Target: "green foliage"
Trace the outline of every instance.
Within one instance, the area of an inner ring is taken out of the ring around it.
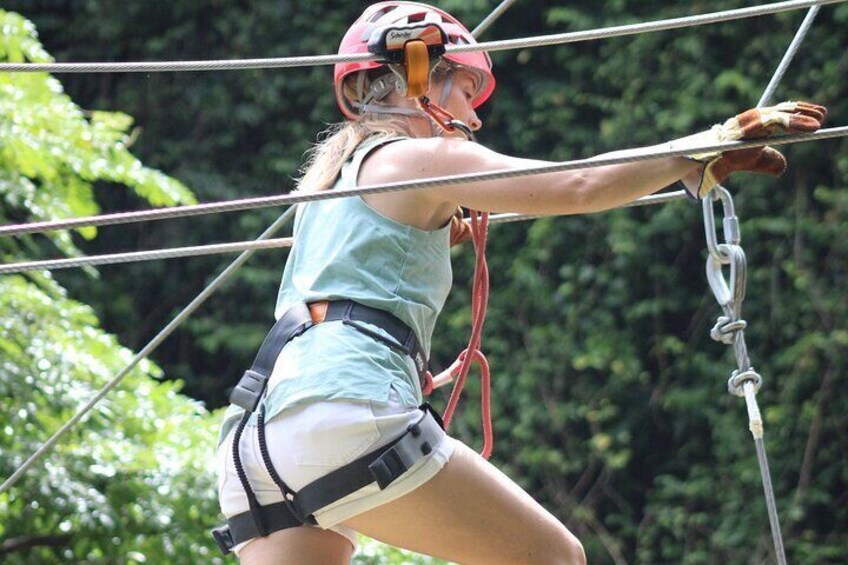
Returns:
[[[89,418],[75,428],[9,491],[0,495],[0,560],[7,564],[76,562],[111,563],[217,562],[206,530],[218,519],[213,476],[206,462],[214,447],[217,418],[209,415],[198,402],[179,394],[179,383],[159,383],[160,369],[145,361],[125,378],[119,389],[104,398]],[[59,82],[44,74],[2,74],[0,80],[0,220],[51,219],[96,213],[99,209],[93,197],[95,181],[130,187],[138,196],[155,205],[194,201],[190,191],[177,181],[142,165],[126,148],[132,118],[122,113],[94,112],[87,116],[63,92]],[[0,278],[0,453],[0,477],[8,477],[134,356],[101,328],[92,309],[73,299],[47,272]],[[0,11],[0,59],[11,61],[48,61],[31,24],[16,14]],[[0,249],[6,261],[37,249],[34,238],[24,238],[15,243],[4,241]],[[68,233],[50,235],[52,242],[66,254],[78,253]],[[95,230],[82,230],[83,237],[94,237]]]
[[[49,455],[35,465],[12,490],[0,496],[0,554],[4,563],[112,562],[127,563],[194,561],[214,562],[208,531],[218,514],[213,477],[207,462],[214,447],[217,421],[197,403],[179,394],[177,384],[154,381],[160,370],[147,361],[125,378],[119,389],[101,400],[93,414],[60,442]],[[64,290],[45,276],[36,285],[17,275],[0,279],[0,349],[3,353],[0,370],[0,448],[5,455],[0,462],[0,475],[7,477],[130,360],[133,354],[100,329],[91,309],[67,297]]]

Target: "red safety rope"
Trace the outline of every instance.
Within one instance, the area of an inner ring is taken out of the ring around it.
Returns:
[[[489,279],[487,263],[485,255],[489,214],[484,212],[471,211],[471,228],[476,255],[476,259],[472,292],[472,330],[467,348],[461,352],[456,361],[446,370],[434,377],[428,372],[423,392],[427,396],[434,389],[455,380],[455,384],[443,416],[445,427],[449,427],[472,363],[477,363],[481,370],[481,401],[484,442],[481,454],[485,459],[490,456],[493,446],[493,434],[491,418],[490,395],[491,380],[488,361],[480,350],[482,331],[488,303],[489,287]]]

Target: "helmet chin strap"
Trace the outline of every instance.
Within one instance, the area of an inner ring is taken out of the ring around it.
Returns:
[[[464,134],[467,140],[476,141],[473,131],[468,125],[457,119],[441,106],[447,103],[453,83],[454,73],[448,73],[438,104],[433,103],[425,95],[417,100],[420,109],[384,105],[380,103],[393,91],[397,89],[399,78],[395,73],[387,73],[373,81],[367,94],[364,93],[364,73],[360,73],[357,82],[357,89],[361,96],[362,103],[357,105],[360,113],[384,114],[390,114],[421,118],[428,118],[432,136],[441,136],[446,132],[451,133],[458,130]]]

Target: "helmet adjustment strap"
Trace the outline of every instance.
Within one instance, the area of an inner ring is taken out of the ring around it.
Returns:
[[[433,69],[437,66],[446,50],[447,36],[438,24],[427,21],[411,24],[381,27],[373,31],[368,43],[368,50],[378,56],[380,61],[387,65],[391,73],[375,79],[364,98],[359,110],[382,114],[397,114],[418,117],[425,115],[432,119],[442,131],[450,133],[460,130],[470,140],[474,140],[473,132],[467,125],[457,119],[438,104],[432,102],[427,96],[430,89],[430,80]],[[382,100],[395,88],[401,96],[416,100],[420,110],[379,105],[372,102]],[[449,72],[440,101],[441,105],[446,103],[454,76]],[[361,73],[357,86],[359,94],[364,92],[364,78]]]

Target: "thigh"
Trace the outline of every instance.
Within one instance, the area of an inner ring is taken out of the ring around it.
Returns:
[[[305,564],[346,565],[350,563],[354,549],[350,542],[338,533],[314,527],[298,527],[275,532],[268,536],[252,540],[238,552],[239,560],[242,565],[301,565]]]
[[[585,563],[582,546],[566,527],[509,478],[465,445],[458,442],[453,456],[435,477],[414,491],[396,500],[347,520],[345,524],[365,535],[389,544],[460,563],[512,564]]]

